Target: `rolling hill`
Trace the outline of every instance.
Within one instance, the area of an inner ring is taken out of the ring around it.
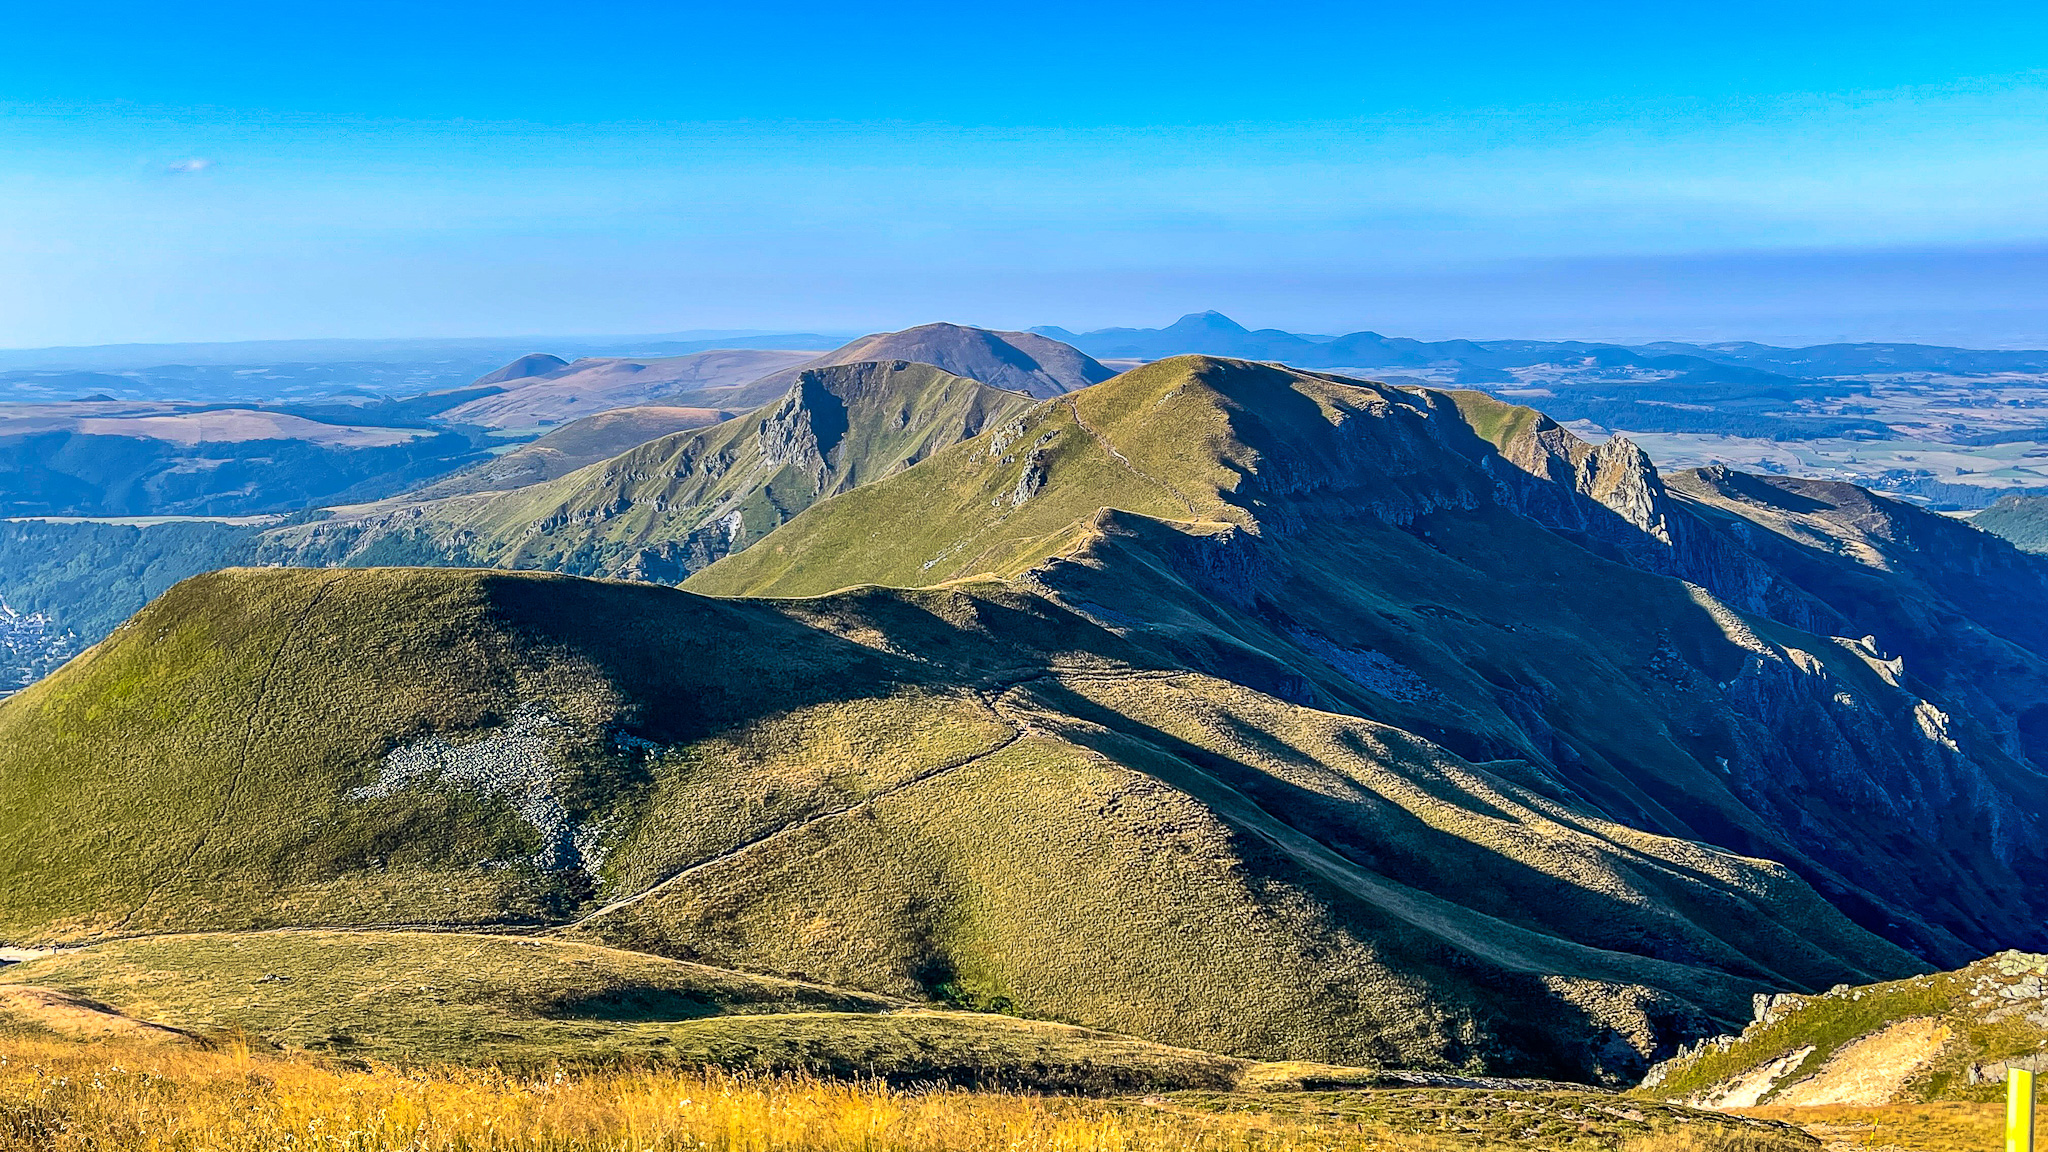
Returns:
[[[612,409],[558,426],[539,438],[405,494],[402,499],[413,501],[484,492],[506,491],[550,480],[669,434],[716,424],[737,414],[720,409],[667,406],[646,406]]]
[[[915,463],[1024,409],[1030,399],[920,364],[892,361],[804,369],[775,403],[711,427],[664,436],[549,482],[500,493],[342,510],[332,518],[265,533],[258,554],[265,560],[298,564],[455,563],[628,577],[671,583],[764,535],[809,504]]]
[[[0,1034],[9,1023],[55,1031],[153,1027],[159,1036],[190,1041],[237,1033],[276,1048],[407,1064],[442,1063],[538,1071],[609,1064],[715,1066],[762,1073],[858,1076],[911,1084],[952,1083],[1068,1092],[1283,1086],[1309,1075],[1327,1083],[1373,1083],[1370,1071],[1258,1064],[1051,1023],[911,1005],[897,1000],[568,941],[466,933],[284,931],[182,935],[119,941],[0,968]]]
[[[533,353],[518,357],[497,369],[483,375],[472,382],[472,386],[486,386],[497,385],[512,381],[542,378],[555,374],[568,367],[569,362],[555,355],[544,353]]]
[[[1970,523],[1983,530],[2004,537],[2020,548],[2034,553],[2048,553],[2048,496],[2005,496],[1972,518]]]
[[[443,422],[503,429],[519,429],[564,423],[612,409],[649,405],[695,392],[739,384],[794,364],[806,363],[815,354],[780,350],[734,350],[726,349],[658,359],[592,358],[565,364],[553,356],[525,356],[484,378],[502,391],[476,398],[439,414]],[[532,375],[503,377],[505,372],[537,369]],[[693,396],[688,406],[698,406]],[[701,406],[720,407],[722,402]]]
[[[471,570],[226,571],[184,582],[87,655],[1,705],[0,938],[49,943],[156,932],[309,925],[554,926],[586,940],[929,1003],[998,1008],[1245,1058],[1628,1078],[1651,1057],[1744,1011],[1753,993],[1913,972],[1911,958],[1852,926],[1783,867],[1637,831],[1537,789],[1526,765],[1473,763],[1397,728],[1301,705],[1167,663],[1043,597],[995,584],[793,601],[715,600],[652,586]]]

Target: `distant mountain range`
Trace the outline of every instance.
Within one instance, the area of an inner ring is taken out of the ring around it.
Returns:
[[[1635,346],[1583,341],[1471,340],[1420,341],[1364,331],[1338,336],[1296,334],[1274,329],[1250,330],[1214,310],[1186,315],[1168,327],[1157,329],[1111,328],[1076,334],[1057,327],[1035,327],[1031,331],[1069,344],[1101,359],[1152,359],[1194,353],[1276,361],[1309,368],[1450,368],[1462,371],[1466,383],[1497,382],[1507,369],[1549,364],[1582,364],[1610,368],[1632,367],[1684,373],[1695,382],[1719,381],[1757,383],[1773,377],[1805,379],[1893,372],[2048,372],[2048,351],[1995,351],[1894,343],[1829,344],[1804,348],[1782,348],[1742,342],[1699,345],[1665,341]]]
[[[814,353],[797,350],[712,350],[671,357],[582,358],[570,363],[551,355],[529,355],[475,381],[471,389],[495,389],[436,414],[439,421],[501,429],[525,429],[559,424],[612,409],[666,402],[691,394],[691,407],[731,407],[714,401],[705,404],[693,395],[750,382],[788,366],[809,362]]]
[[[703,330],[667,334],[383,339],[302,339],[183,343],[143,343],[0,350],[0,371],[131,371],[171,365],[192,367],[309,364],[401,364],[436,361],[500,363],[540,346],[577,356],[631,356],[678,355],[719,348],[794,349],[833,347],[846,342],[854,333],[778,333],[749,330]]]

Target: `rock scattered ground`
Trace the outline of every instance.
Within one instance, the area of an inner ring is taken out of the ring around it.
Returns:
[[[1705,1040],[1649,1071],[1640,1090],[1644,1094],[1707,1108],[1885,1106],[1949,1100],[1990,1102],[2001,1098],[2001,1085],[2011,1062],[2034,1067],[2048,1050],[2048,955],[2001,952],[1960,970],[1859,987],[1840,985],[1820,995],[1758,995],[1753,1022],[1740,1034]]]

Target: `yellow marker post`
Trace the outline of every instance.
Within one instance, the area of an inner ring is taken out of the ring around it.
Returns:
[[[2013,1067],[2007,1070],[2008,1100],[2006,1135],[2006,1152],[2034,1152],[2035,1072]]]

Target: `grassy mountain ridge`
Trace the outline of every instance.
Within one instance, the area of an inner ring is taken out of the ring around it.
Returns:
[[[1395,514],[1477,502],[1489,483],[1468,468],[1445,472],[1419,447],[1424,435],[1411,393],[1205,358],[1180,356],[1118,376],[1114,384],[1042,402],[1011,424],[937,455],[919,471],[897,479],[890,490],[860,490],[808,517],[798,516],[788,531],[698,576],[694,586],[712,594],[805,595],[863,582],[910,586],[985,573],[1013,577],[1059,551],[1077,525],[1105,506],[1170,519],[1245,525],[1253,516],[1239,496],[1247,480],[1263,473],[1283,488],[1316,485],[1323,477],[1295,474],[1297,468],[1341,470],[1356,497]],[[1388,443],[1365,446],[1346,440],[1345,426],[1364,413],[1375,417],[1369,435],[1387,433]],[[1228,393],[1211,385],[1226,374],[1232,386]],[[887,521],[887,532],[871,531],[869,521]],[[1383,459],[1361,456],[1385,448]]]
[[[1791,863],[1861,923],[1933,959],[1956,962],[2018,938],[1989,889],[2032,907],[2022,861],[2041,858],[2044,780],[2020,734],[2032,724],[2024,686],[2008,697],[1908,675],[1883,651],[1829,638],[1872,631],[1901,642],[1925,633],[1926,603],[2004,665],[2038,676],[2022,622],[1988,607],[1990,587],[2024,596],[2039,574],[1979,532],[1885,501],[1918,531],[1955,531],[1991,545],[1992,581],[1929,583],[1873,601],[1870,568],[1834,559],[1799,567],[1768,543],[1766,527],[1667,488],[1641,451],[1619,438],[1595,448],[1537,414],[1478,394],[1395,389],[1259,365],[1186,356],[1154,363],[1098,388],[1043,403],[1018,422],[942,453],[918,469],[812,508],[761,543],[696,575],[688,586],[714,594],[810,595],[858,583],[912,586],[983,572],[1029,581],[1175,661],[1299,701],[1385,719],[1478,759],[1522,758],[1620,821]],[[1872,840],[1869,821],[1915,829],[1907,839]]]
[[[705,428],[662,436],[558,479],[502,493],[468,495],[374,509],[268,533],[262,547],[265,558],[297,563],[457,563],[557,570],[673,582],[772,531],[784,518],[821,499],[914,463],[1028,404],[1025,398],[921,364],[890,360],[805,369],[778,401],[754,412]]]
[[[73,665],[0,706],[0,815],[10,830],[0,864],[0,933],[16,940],[300,924],[562,924],[591,939],[925,1001],[999,1007],[1239,1056],[1619,1077],[1765,990],[1897,972],[1911,961],[1847,924],[1784,869],[1591,821],[1411,736],[1176,670],[1044,598],[998,586],[790,601],[717,601],[663,588],[501,572],[238,570],[188,580]],[[1513,921],[1461,906],[1472,876],[1444,874],[1417,890],[1400,862],[1462,855],[1521,890],[1605,892],[1600,944],[1580,942],[1590,918],[1580,901],[1515,909]],[[1309,762],[1257,752],[1253,732],[1321,748]],[[1169,717],[1212,717],[1169,734]]]

